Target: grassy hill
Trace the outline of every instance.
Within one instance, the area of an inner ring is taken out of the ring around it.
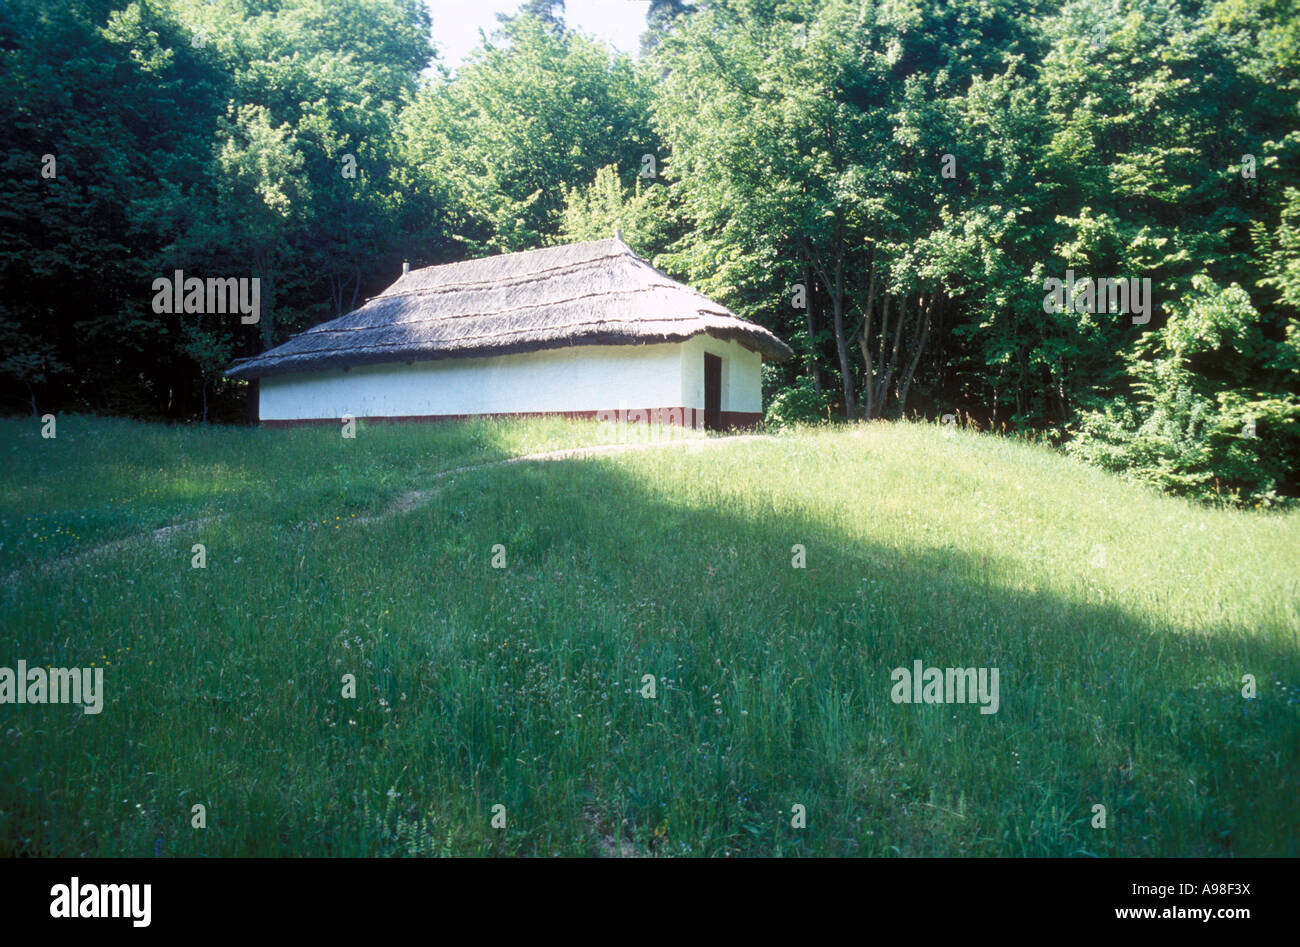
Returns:
[[[964,855],[1298,855],[1300,845],[1300,515],[1221,511],[1157,495],[1033,445],[912,424],[812,429],[759,439],[702,439],[575,459],[481,466],[517,455],[610,441],[600,425],[557,421],[364,428],[350,441],[331,430],[194,429],[65,417],[50,441],[33,421],[0,421],[0,665],[105,666],[106,705],[98,716],[67,706],[0,706],[0,852],[69,855],[671,854]],[[924,666],[999,668],[1000,706],[894,703],[892,670]],[[206,806],[207,828],[191,828],[193,805]],[[205,545],[206,568],[192,568],[193,544]],[[1255,676],[1257,696],[1243,698],[1243,675]],[[355,675],[356,699],[342,696],[346,674]]]

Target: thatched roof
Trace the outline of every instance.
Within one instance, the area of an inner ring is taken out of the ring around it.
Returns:
[[[724,307],[658,271],[616,238],[410,270],[380,294],[350,313],[296,335],[283,344],[253,358],[240,360],[226,373],[231,377],[252,377],[371,364],[496,355],[581,345],[677,342],[705,333],[721,339],[732,339],[772,360],[784,361],[794,353],[769,330],[739,318]]]

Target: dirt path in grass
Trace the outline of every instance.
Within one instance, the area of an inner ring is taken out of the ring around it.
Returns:
[[[561,461],[665,447],[681,447],[694,452],[717,445],[764,439],[767,435],[736,435],[722,438],[707,438],[590,446],[535,453],[456,468],[435,474],[432,479],[437,482],[459,475],[494,468],[524,463]],[[175,532],[207,526],[222,520],[226,516],[220,515],[167,526],[146,533],[111,541],[76,553],[12,570],[0,577],[0,585],[11,585],[24,576],[38,575],[82,565],[93,558],[133,548],[146,547],[149,543],[162,544]],[[380,513],[352,518],[348,522],[358,525],[369,525],[415,510],[431,501],[442,490],[440,485],[404,492]]]
[[[223,516],[214,516],[159,528],[148,533],[126,537],[101,544],[79,552],[12,570],[0,577],[0,585],[10,585],[22,577],[48,573],[81,565],[96,557],[146,545],[150,540],[161,545],[176,531],[204,526],[220,520]]]
[[[737,435],[723,438],[706,438],[657,442],[589,446],[529,454],[445,471],[434,476],[434,480],[440,481],[460,474],[530,462],[546,462],[567,460],[656,448],[679,446],[691,451],[697,451],[714,445],[764,439],[766,435]],[[430,502],[443,488],[436,486],[402,493],[387,509],[375,514],[356,518],[351,521],[362,526],[385,520],[418,508]]]

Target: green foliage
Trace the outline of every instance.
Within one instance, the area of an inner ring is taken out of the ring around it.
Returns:
[[[662,39],[673,27],[680,17],[691,12],[691,7],[683,0],[651,0],[646,19],[646,31],[642,36],[640,51],[644,54],[654,49]]]
[[[424,90],[402,119],[402,154],[421,192],[446,196],[454,235],[472,255],[528,249],[541,245],[560,230],[566,198],[573,189],[587,187],[612,157],[623,172],[639,168],[642,154],[656,151],[647,131],[648,88],[635,72],[632,60],[578,34],[554,31],[533,16],[510,20],[504,45],[489,43],[475,52],[454,79],[443,78]]]
[[[5,170],[0,285],[6,286],[7,322],[23,361],[5,361],[0,381],[36,386],[54,407],[189,417],[205,413],[218,353],[250,354],[341,307],[395,266],[412,235],[397,212],[391,160],[383,144],[430,56],[428,15],[415,0],[302,0],[212,4],[188,0],[76,1],[51,5],[33,0],[13,0],[0,14],[0,69],[11,92],[0,106],[0,160]],[[205,325],[202,345],[177,316],[151,312],[151,281],[180,269],[199,276],[260,278],[262,322],[252,329],[233,319]],[[68,368],[55,387],[33,359]],[[344,156],[355,158],[359,174],[350,179],[340,174]],[[233,390],[218,378],[215,389],[227,398]],[[417,233],[432,232],[427,218]]]
[[[1279,211],[1275,233],[1269,234],[1262,221],[1252,222],[1252,235],[1268,275],[1260,279],[1260,284],[1276,290],[1282,304],[1293,310],[1300,309],[1300,189],[1290,187],[1285,190],[1285,200]],[[1300,142],[1300,131],[1292,136]]]
[[[498,14],[498,20],[509,27],[518,19],[524,17],[534,17],[551,30],[558,32],[564,29],[565,0],[524,0],[517,15]]]
[[[803,374],[792,384],[777,390],[768,401],[764,421],[765,425],[774,429],[827,421],[834,402],[834,394],[824,391],[820,393],[815,391],[811,377]]]
[[[559,233],[554,242],[561,243],[606,239],[621,231],[623,240],[640,254],[648,258],[664,251],[672,240],[671,226],[673,218],[668,206],[666,189],[647,182],[638,171],[630,190],[621,183],[616,166],[610,165],[598,170],[595,179],[585,189],[571,188],[567,196]]]
[[[1297,70],[1293,3],[1228,2],[1197,8],[1155,0],[1075,0],[1059,8],[1025,2],[966,5],[920,3],[901,8],[873,4],[710,0],[662,43],[652,59],[666,77],[655,101],[655,118],[669,148],[673,203],[690,223],[666,264],[788,339],[810,340],[809,364],[839,382],[846,410],[908,412],[908,382],[931,412],[958,409],[994,426],[1055,431],[1109,399],[1125,397],[1144,422],[1152,409],[1131,404],[1144,360],[1142,333],[1124,313],[1043,312],[1043,282],[1048,277],[1150,278],[1156,291],[1153,324],[1160,327],[1198,279],[1237,284],[1260,318],[1214,350],[1192,358],[1196,395],[1222,414],[1229,405],[1257,405],[1263,418],[1284,417],[1265,407],[1295,388],[1276,368],[1294,353],[1296,226]],[[1202,456],[1198,481],[1249,494],[1296,491],[1293,475],[1243,476],[1239,446]],[[793,284],[809,284],[807,321],[788,305]],[[1263,468],[1292,462],[1272,441],[1260,446]],[[1111,425],[1116,446],[1125,428]],[[1188,322],[1174,332],[1202,331]]]
[[[1172,307],[1166,326],[1150,334],[1139,352],[1130,357],[1130,372],[1135,380],[1133,398],[1121,396],[1099,408],[1080,413],[1078,433],[1068,449],[1080,457],[1172,492],[1229,503],[1257,506],[1276,504],[1296,494],[1295,472],[1300,469],[1300,375],[1293,367],[1268,372],[1261,363],[1282,365],[1283,347],[1264,338],[1259,331],[1260,316],[1240,286],[1219,287],[1203,277],[1194,277],[1192,292]]]

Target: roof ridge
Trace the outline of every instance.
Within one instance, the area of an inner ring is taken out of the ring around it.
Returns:
[[[594,265],[606,260],[617,259],[628,254],[616,253],[567,263],[545,269],[526,272],[511,276],[467,281],[456,283],[444,283],[403,292],[390,292],[389,289],[415,273],[441,267],[428,267],[412,271],[392,283],[389,288],[366,301],[414,295],[463,291],[468,288],[483,285],[491,285],[496,286],[533,281],[540,278],[549,278],[562,272],[575,270]]]
[[[651,291],[656,287],[628,290],[590,293],[539,303],[530,303],[488,312],[468,312],[422,318],[385,321],[382,327],[427,324],[465,319],[498,317],[531,309],[541,309],[598,297],[630,296]],[[320,333],[374,331],[381,326],[366,325],[331,327],[346,316],[296,334],[302,336]],[[733,318],[754,325],[748,320],[736,315],[722,305],[702,297],[712,308],[706,310],[702,308],[698,312],[711,312],[721,316]],[[696,318],[694,314],[688,315],[655,317],[662,321]]]
[[[626,244],[611,237],[594,240],[540,247],[524,250],[504,252],[443,263],[432,264],[410,270],[409,275],[430,270],[449,269],[485,263],[491,261],[503,260],[513,257],[520,258],[545,254],[553,254],[585,248],[593,248],[601,244],[618,244],[624,248],[624,253],[635,253]],[[604,254],[609,257],[622,254]]]

